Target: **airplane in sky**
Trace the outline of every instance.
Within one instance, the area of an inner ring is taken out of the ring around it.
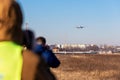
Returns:
[[[86,28],[83,26],[78,26],[75,28],[80,29]]]

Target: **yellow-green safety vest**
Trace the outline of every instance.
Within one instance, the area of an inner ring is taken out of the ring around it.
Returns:
[[[21,80],[22,67],[23,63],[22,50],[23,49],[22,46],[18,45],[13,42],[9,41],[2,41],[4,42],[0,42],[0,80]]]

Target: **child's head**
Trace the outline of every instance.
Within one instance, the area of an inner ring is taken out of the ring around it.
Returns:
[[[22,39],[19,39],[22,37],[20,36],[22,32],[21,28],[23,21],[23,17],[21,9],[18,3],[14,0],[0,0],[0,30],[1,34],[5,35],[9,35],[9,38],[11,38],[11,40],[18,42]],[[6,37],[7,39],[7,36]]]
[[[24,30],[23,33],[23,45],[25,45],[28,49],[32,50],[34,46],[34,41],[35,39],[33,31],[29,30]]]

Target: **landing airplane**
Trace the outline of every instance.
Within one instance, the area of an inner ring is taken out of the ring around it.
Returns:
[[[75,28],[79,29],[83,29],[85,27],[81,26],[79,26]]]

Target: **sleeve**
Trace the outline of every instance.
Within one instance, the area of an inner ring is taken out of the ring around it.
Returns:
[[[45,60],[47,63],[49,67],[56,68],[60,65],[60,62],[53,52],[51,50],[47,50],[45,54],[46,56],[46,60]]]

